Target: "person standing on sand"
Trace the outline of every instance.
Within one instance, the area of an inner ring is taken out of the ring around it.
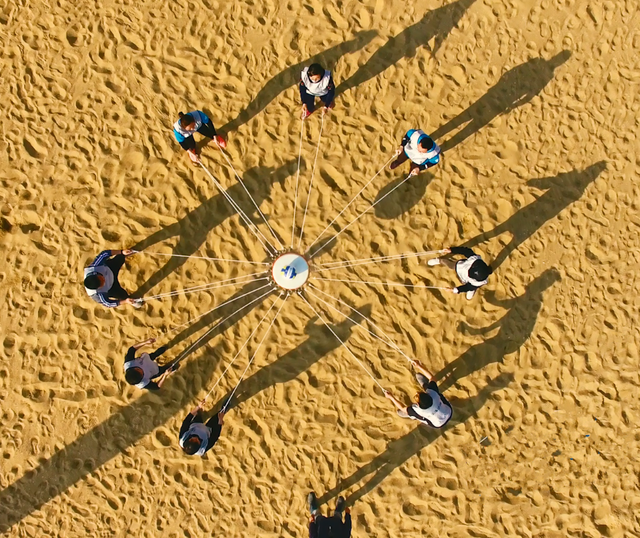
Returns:
[[[396,406],[398,415],[404,418],[408,418],[419,421],[433,428],[443,428],[449,421],[453,415],[453,410],[451,405],[448,401],[440,392],[432,374],[417,360],[412,360],[411,364],[418,372],[415,376],[423,391],[415,394],[415,403],[406,407],[389,391],[385,390],[384,395]]]
[[[136,357],[136,351],[144,346],[155,342],[156,338],[151,338],[130,347],[126,355],[124,364],[125,376],[126,381],[131,385],[135,385],[137,388],[151,390],[159,390],[166,379],[178,368],[179,364],[169,363],[160,367],[155,360],[166,351],[166,347],[162,346],[152,353],[143,352],[139,357]]]
[[[323,115],[335,106],[334,100],[335,96],[335,85],[330,71],[325,69],[317,62],[302,70],[299,87],[302,104],[302,119],[305,119],[315,111],[315,100],[318,96],[324,105],[323,110]]]
[[[175,123],[173,127],[173,132],[177,141],[181,146],[186,151],[194,165],[200,164],[199,152],[193,135],[197,132],[208,138],[215,139],[217,143],[222,149],[226,148],[226,142],[223,137],[217,134],[212,122],[208,116],[200,110],[196,110],[186,114],[179,112],[179,118]]]
[[[121,286],[118,281],[118,274],[120,269],[125,262],[125,258],[137,253],[129,248],[123,250],[106,250],[100,253],[89,266],[84,269],[84,284],[87,294],[95,301],[104,306],[111,308],[119,306],[123,304],[130,304],[138,308],[143,305],[141,299],[134,299],[130,298],[128,293]]]
[[[179,443],[184,452],[189,455],[197,455],[202,456],[215,445],[220,435],[223,423],[225,412],[224,407],[204,424],[201,411],[205,402],[204,399],[200,404],[191,411],[184,420],[180,429],[179,436]]]
[[[396,151],[397,158],[391,164],[389,168],[393,170],[408,160],[410,160],[410,175],[416,175],[421,171],[425,170],[434,166],[440,162],[440,157],[441,149],[424,131],[417,129],[411,129],[406,133],[401,142],[401,144]]]
[[[429,266],[443,265],[448,268],[455,270],[463,285],[450,289],[454,293],[465,293],[468,300],[472,299],[477,289],[487,284],[489,276],[493,273],[493,269],[469,248],[465,247],[452,247],[445,250],[445,254],[460,255],[466,259],[455,261],[449,258],[437,258],[431,259],[427,262]]]
[[[314,492],[309,492],[307,499],[310,513],[309,530],[309,538],[350,538],[352,526],[350,509],[345,507],[346,501],[342,495],[338,498],[333,516],[329,517],[320,514],[316,496]],[[343,512],[345,513],[343,522]]]

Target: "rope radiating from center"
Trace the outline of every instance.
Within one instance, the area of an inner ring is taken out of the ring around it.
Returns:
[[[303,118],[301,121],[301,127],[299,149],[296,178],[295,197],[294,202],[293,221],[292,225],[291,244],[291,249],[293,247],[295,236],[296,215],[298,196],[299,179],[300,175],[301,157],[303,138],[304,131],[304,127],[305,123]]]
[[[322,115],[320,130],[314,160],[309,187],[308,194],[303,215],[303,218],[298,245],[298,251],[301,247],[306,219],[311,194],[316,167],[320,146],[322,135],[325,116]]]

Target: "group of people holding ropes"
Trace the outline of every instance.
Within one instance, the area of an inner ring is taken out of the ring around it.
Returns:
[[[131,297],[118,283],[118,275],[127,258],[137,252],[130,249],[102,251],[84,271],[84,286],[89,296],[101,305],[111,308],[126,304],[140,308],[144,302],[140,299]],[[415,420],[431,428],[443,428],[453,416],[452,406],[439,389],[431,372],[418,360],[411,360],[420,389],[415,395],[413,404],[407,406],[386,389],[383,393],[395,406],[400,417]],[[125,358],[124,367],[126,381],[140,389],[159,390],[168,377],[177,370],[179,363],[172,360],[160,367],[157,360],[166,350],[164,346],[151,353],[137,353],[142,347],[155,343],[155,339],[149,339],[129,347]],[[468,247],[452,247],[443,251],[445,256],[428,260],[428,266],[442,265],[455,271],[462,284],[450,290],[455,293],[466,293],[466,298],[471,299],[479,288],[485,285],[493,269]],[[230,403],[226,401],[221,410],[205,422],[203,415],[204,400],[185,417],[179,432],[179,445],[186,454],[202,456],[215,445],[221,433],[225,412]],[[431,137],[419,129],[411,129],[404,136],[389,167],[392,171],[408,161],[411,176],[439,164],[441,150]],[[316,111],[316,99],[321,99],[323,116],[334,108],[335,85],[330,71],[315,63],[303,69],[299,84],[303,121]],[[196,110],[185,114],[181,112],[172,129],[175,139],[185,151],[194,165],[200,164],[200,153],[194,137],[196,132],[215,141],[222,149],[226,148],[226,141],[216,130],[210,118],[202,111]],[[308,497],[310,516],[309,530],[310,538],[349,538],[351,531],[351,518],[343,497],[339,497],[333,517],[324,516],[319,513],[316,496],[312,491]]]

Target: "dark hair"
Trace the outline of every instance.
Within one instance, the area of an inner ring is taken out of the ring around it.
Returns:
[[[419,145],[423,148],[429,150],[431,150],[434,146],[434,142],[429,136],[425,136],[420,140]]]
[[[185,128],[194,123],[195,121],[194,117],[190,114],[184,114],[181,112],[179,113],[180,123],[181,127]]]
[[[184,443],[183,450],[186,454],[191,455],[195,454],[199,450],[201,446],[201,441],[198,436],[192,435]]]
[[[469,270],[469,276],[475,280],[480,281],[486,280],[493,271],[491,267],[482,260],[476,260],[472,265]]]
[[[418,403],[420,408],[423,409],[429,409],[433,404],[433,400],[431,396],[426,393],[422,392],[420,392],[418,398]]]
[[[84,282],[84,286],[89,289],[94,290],[99,289],[102,284],[100,276],[98,273],[91,273],[85,277]]]
[[[320,64],[316,63],[310,65],[307,72],[309,77],[320,75],[318,76],[323,76],[325,72],[325,70]]]
[[[141,382],[143,378],[143,372],[139,367],[134,367],[126,370],[125,374],[125,378],[128,383],[132,385],[135,385]]]

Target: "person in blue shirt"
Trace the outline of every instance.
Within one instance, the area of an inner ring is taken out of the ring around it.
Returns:
[[[142,306],[142,300],[130,298],[128,292],[122,288],[118,281],[118,277],[119,271],[125,262],[125,258],[136,253],[135,251],[128,249],[122,250],[106,250],[100,253],[89,266],[84,269],[84,284],[87,294],[95,301],[104,306],[111,308],[119,306],[123,304],[130,304],[136,307]]]
[[[183,149],[186,150],[194,165],[198,165],[200,161],[199,152],[193,134],[197,132],[210,139],[215,139],[217,143],[222,149],[226,148],[226,142],[222,136],[218,135],[212,122],[208,116],[200,110],[196,110],[186,114],[179,112],[179,118],[175,123],[173,127],[173,132],[176,139]]]
[[[323,104],[323,115],[334,107],[335,89],[335,85],[330,71],[325,69],[319,63],[315,63],[307,67],[302,71],[299,86],[300,95],[302,103],[302,119],[305,119],[315,111],[315,100],[319,97]]]
[[[410,175],[415,175],[422,171],[434,166],[440,162],[440,157],[441,149],[424,131],[417,129],[411,129],[404,136],[400,146],[396,151],[397,158],[391,164],[389,169],[393,170],[408,160],[410,160]]]

